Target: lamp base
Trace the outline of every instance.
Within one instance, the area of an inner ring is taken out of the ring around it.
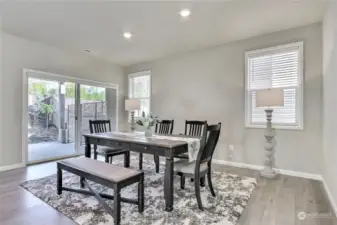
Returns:
[[[260,174],[261,176],[266,178],[268,179],[272,179],[276,178],[277,174],[278,175],[275,171],[276,170],[265,167],[264,169],[260,170]]]
[[[274,156],[274,144],[275,144],[274,140],[275,132],[272,128],[272,122],[271,124],[272,118],[272,114],[273,110],[271,109],[267,109],[265,110],[266,114],[266,120],[267,118],[266,128],[264,136],[265,136],[266,142],[264,146],[266,159],[265,160],[265,168],[260,171],[260,175],[263,177],[270,179],[274,179],[275,178],[277,174],[273,168],[274,166],[275,161]]]
[[[130,128],[131,132],[134,132],[135,130],[135,124],[134,115],[134,111],[131,111],[131,124]]]

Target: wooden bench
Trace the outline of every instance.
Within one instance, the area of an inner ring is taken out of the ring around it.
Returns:
[[[144,209],[144,173],[142,172],[109,164],[88,158],[81,157],[79,158],[74,158],[61,161],[57,163],[57,194],[61,195],[63,190],[96,197],[99,202],[110,215],[114,218],[114,222],[116,225],[120,224],[121,210],[121,202],[124,202],[137,205],[140,213],[142,213]],[[82,183],[90,190],[66,188],[62,184],[62,171],[64,170],[74,174],[80,176]],[[122,188],[138,182],[138,199],[136,200],[121,197],[120,192]],[[87,181],[89,180],[102,185],[114,189],[114,196],[104,193],[99,193],[95,191]],[[114,207],[112,208],[103,200],[105,199],[114,200]]]

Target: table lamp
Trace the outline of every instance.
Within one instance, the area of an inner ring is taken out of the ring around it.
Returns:
[[[138,99],[128,99],[126,100],[125,101],[125,110],[131,112],[131,131],[133,132],[135,130],[135,126],[134,115],[135,110],[140,110],[140,100]]]
[[[283,89],[276,88],[274,89],[270,89],[260,90],[256,91],[256,107],[261,107],[265,108],[266,116],[266,129],[264,135],[266,139],[266,143],[264,147],[266,151],[266,155],[265,166],[260,172],[261,176],[266,178],[271,179],[275,178],[277,174],[273,168],[275,164],[274,151],[275,144],[274,146],[273,140],[275,135],[275,131],[272,127],[272,115],[274,107],[280,107],[284,106],[284,93]]]

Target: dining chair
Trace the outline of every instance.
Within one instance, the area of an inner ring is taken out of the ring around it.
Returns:
[[[207,129],[207,121],[200,121],[190,120],[186,120],[185,123],[185,133],[183,134],[190,136],[202,136],[202,134],[206,133]]]
[[[186,120],[185,123],[185,130],[184,134],[180,134],[182,135],[199,137],[203,137],[202,138],[201,146],[205,143],[207,131],[207,121],[200,121],[190,120]],[[188,159],[188,153],[184,153],[177,156],[175,157],[177,158],[184,159]]]
[[[120,148],[115,148],[102,146],[98,148],[97,149],[97,145],[94,145],[94,159],[98,160],[97,159],[97,155],[101,155],[105,158],[105,162],[108,163],[112,163],[113,156],[122,155],[124,155],[124,165],[125,167],[129,167],[129,158],[130,154],[129,150],[125,150]],[[111,124],[110,120],[89,120],[89,123],[90,133],[98,133],[111,132]]]
[[[196,161],[191,162],[187,159],[182,159],[178,161],[174,162],[174,168],[175,174],[179,175],[181,179],[180,180],[180,185],[183,190],[185,186],[185,177],[190,177],[194,178],[195,189],[198,206],[200,210],[204,210],[203,209],[202,203],[200,195],[200,178],[205,178],[207,175],[208,183],[212,196],[215,197],[215,193],[213,188],[211,176],[212,172],[211,171],[211,166],[213,154],[219,138],[220,134],[221,126],[221,122],[215,125],[211,125],[207,127],[208,136],[207,141],[203,149],[199,151]]]
[[[174,125],[174,120],[160,120],[162,121],[157,121],[155,128],[155,133],[158,134],[172,134]],[[159,173],[160,160],[158,155],[154,155],[155,169],[157,174],[158,173]],[[139,169],[142,169],[143,155],[142,153],[139,153]]]

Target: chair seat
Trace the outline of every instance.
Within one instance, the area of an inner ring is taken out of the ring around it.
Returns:
[[[124,150],[119,148],[114,148],[102,146],[97,149],[97,154],[102,155],[114,155],[125,154],[123,153],[128,152],[128,150]]]
[[[180,160],[175,162],[174,163],[174,171],[186,174],[194,174],[195,172],[195,167],[196,161],[190,162],[188,161],[190,160]],[[200,165],[200,172],[203,172],[207,170],[208,168],[208,167],[207,163],[205,163]]]

